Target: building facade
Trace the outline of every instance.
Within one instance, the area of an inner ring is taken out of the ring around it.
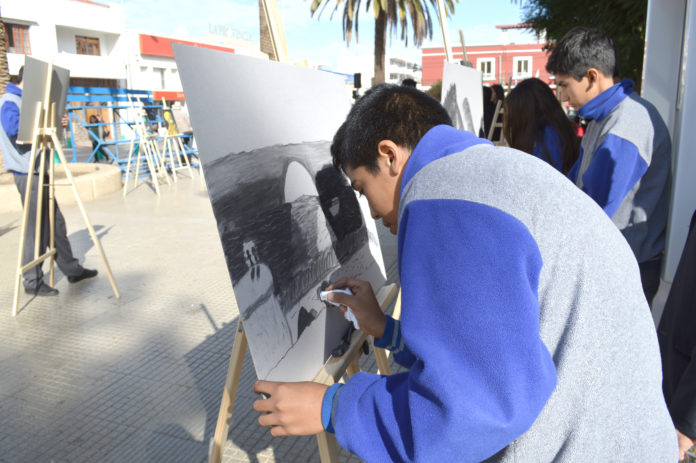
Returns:
[[[532,43],[530,44],[510,44],[471,46],[466,47],[467,57],[474,67],[481,71],[484,85],[501,84],[506,88],[515,86],[518,81],[531,77],[535,77],[552,84],[554,77],[545,70],[548,54],[544,49],[545,43]],[[422,63],[423,87],[429,87],[442,79],[445,57],[444,48],[424,48],[422,52]],[[461,47],[454,47],[452,51],[454,60],[458,62],[464,59]]]
[[[414,60],[391,54],[387,54],[385,58],[385,83],[399,84],[405,79],[409,78],[415,80],[420,87],[422,78],[421,65]],[[338,57],[335,71],[346,74],[351,74],[360,73],[361,77],[362,89],[370,88],[372,79],[374,76],[374,59],[373,55],[355,55],[349,56]]]
[[[122,6],[115,4],[106,5],[88,0],[0,0],[0,7],[7,32],[8,48],[8,63],[10,74],[15,75],[23,64],[25,54],[46,61],[53,61],[55,65],[69,69],[71,73],[71,85],[118,87],[126,84],[126,47],[123,28],[124,20]]]
[[[182,88],[171,44],[176,42],[233,53],[237,53],[264,58],[268,57],[259,51],[258,45],[231,37],[209,34],[196,41],[182,40],[177,38],[125,30],[122,6],[114,3],[104,4],[89,0],[0,0],[0,8],[7,33],[9,70],[11,75],[15,75],[23,64],[25,54],[46,61],[52,61],[56,65],[70,70],[72,86],[124,88],[153,91],[154,98],[158,100],[162,97],[169,101],[184,100]]]

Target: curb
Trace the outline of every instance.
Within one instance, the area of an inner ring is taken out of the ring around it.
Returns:
[[[120,191],[122,187],[122,173],[119,167],[107,164],[87,163],[70,163],[69,168],[81,200],[85,202]],[[21,199],[13,178],[14,173],[4,172],[0,174],[0,213],[15,212],[22,212]],[[63,164],[55,164],[55,194],[57,203],[61,206],[77,203],[71,188],[61,186],[69,186]]]

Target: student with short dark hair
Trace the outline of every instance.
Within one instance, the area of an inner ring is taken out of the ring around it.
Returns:
[[[334,164],[347,174],[355,191],[366,196],[373,216],[398,236],[398,257],[402,296],[401,321],[382,314],[369,283],[349,278],[338,279],[329,288],[350,288],[355,295],[332,293],[330,299],[352,309],[363,331],[375,337],[376,345],[387,348],[408,371],[388,376],[357,372],[344,384],[327,386],[309,382],[293,383],[258,381],[253,390],[271,396],[253,403],[261,425],[270,426],[273,436],[334,432],[340,444],[366,461],[491,461],[504,462],[601,461],[638,455],[642,461],[677,461],[676,436],[662,395],[660,362],[654,325],[641,290],[638,269],[628,244],[599,207],[553,168],[515,149],[496,147],[468,132],[454,129],[446,112],[438,102],[418,90],[392,85],[376,85],[354,105],[330,147]]]
[[[562,173],[567,174],[578,158],[578,140],[571,123],[552,91],[547,84],[536,78],[531,78],[522,81],[514,88],[510,92],[505,100],[503,134],[509,146],[533,155],[549,163]]]
[[[653,105],[635,94],[630,78],[614,84],[617,73],[614,43],[610,37],[600,30],[577,27],[569,31],[555,46],[548,59],[547,70],[555,75],[564,99],[577,109],[580,116],[589,121],[581,144],[580,157],[567,176],[598,203],[621,231],[631,247],[640,265],[642,281],[646,297],[650,303],[659,286],[659,275],[665,243],[667,211],[671,184],[671,141],[666,125]]]

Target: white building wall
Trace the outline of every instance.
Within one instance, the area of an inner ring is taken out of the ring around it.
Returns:
[[[10,22],[30,23],[29,34],[32,57],[47,61],[52,61],[57,65],[69,69],[72,77],[111,79],[126,79],[125,50],[122,41],[124,19],[121,5],[111,3],[107,7],[67,0],[0,0],[0,7],[4,19]],[[101,56],[76,55],[75,35],[99,38]],[[24,55],[9,53],[7,58],[11,73],[15,74],[24,62]]]
[[[128,31],[125,35],[124,41],[127,45],[128,52],[127,56],[128,64],[128,70],[129,88],[141,90],[147,90],[182,91],[182,86],[179,78],[175,60],[174,58],[150,56],[140,54],[140,33],[133,31]],[[162,70],[164,74],[164,87],[162,84]]]

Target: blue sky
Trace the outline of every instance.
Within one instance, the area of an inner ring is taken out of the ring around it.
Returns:
[[[184,39],[195,39],[209,32],[211,25],[231,28],[236,34],[258,43],[259,27],[258,0],[158,0],[122,0],[125,11],[126,27],[137,31],[178,37]],[[331,20],[331,13],[337,0],[332,0],[319,18],[310,16],[311,0],[277,0],[280,9],[291,61],[306,59],[312,62],[333,65],[337,55],[361,55],[373,53],[374,23],[372,12],[366,12],[361,6],[359,29],[359,41],[352,40],[348,47],[343,40],[341,19],[342,5]],[[463,28],[467,45],[496,44],[500,39],[501,32],[494,27],[500,24],[514,24],[520,22],[522,13],[519,3],[508,0],[460,0],[455,6],[455,15],[448,20],[450,45],[456,47],[460,44],[458,30]],[[420,51],[409,42],[408,48],[399,39],[401,31],[396,31],[387,42],[388,51],[420,61]],[[442,36],[435,9],[431,8],[434,21],[433,40],[423,42],[423,47],[442,46]],[[519,43],[533,41],[534,35],[520,31],[509,31],[509,40]]]

